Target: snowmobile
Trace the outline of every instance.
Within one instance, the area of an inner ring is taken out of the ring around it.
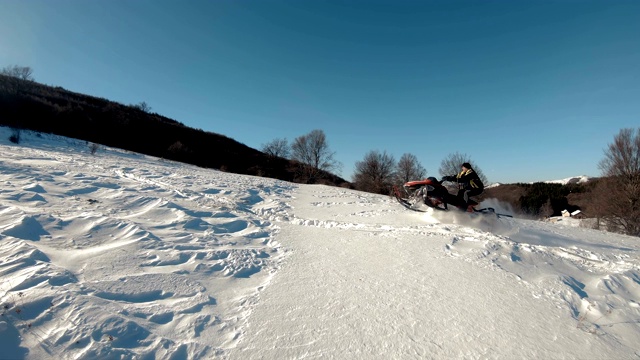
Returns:
[[[478,202],[470,199],[468,205],[459,197],[450,193],[446,187],[434,177],[430,177],[423,180],[411,181],[405,183],[401,190],[396,186],[393,187],[393,193],[398,202],[408,209],[416,211],[426,212],[428,210],[423,207],[424,205],[435,210],[442,211],[449,211],[450,205],[457,210],[474,214],[492,214],[498,217],[512,217],[511,215],[496,213],[494,208],[489,207],[477,209]]]

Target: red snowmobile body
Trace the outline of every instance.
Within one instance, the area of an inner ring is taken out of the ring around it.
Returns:
[[[449,194],[449,191],[436,180],[434,179],[425,179],[423,180],[409,181],[404,184],[403,187],[408,198],[404,200],[408,200],[412,198],[415,202],[421,200],[424,204],[435,209],[442,210],[447,210],[447,204],[451,204],[453,195]]]

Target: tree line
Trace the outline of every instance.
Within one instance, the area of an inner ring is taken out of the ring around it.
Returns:
[[[355,162],[355,170],[351,180],[355,189],[380,194],[390,194],[393,185],[401,185],[408,181],[424,179],[427,173],[426,169],[415,155],[410,153],[403,154],[397,162],[394,156],[385,151],[372,150],[365,154],[363,160]],[[308,134],[298,137],[290,145],[286,138],[277,138],[262,145],[261,151],[272,156],[287,157],[291,156],[292,159],[303,163],[309,164],[314,168],[318,168],[330,171],[334,171],[339,168],[339,164],[335,159],[335,153],[330,150],[324,132],[317,129]],[[456,152],[451,154],[442,161],[438,177],[457,174],[462,163],[468,162],[473,163],[468,155]],[[478,165],[473,167],[483,182],[487,182],[486,177]]]
[[[623,129],[615,137],[613,143],[609,145],[599,166],[604,176],[588,185],[584,184],[556,184],[550,183],[516,184],[523,194],[512,205],[522,213],[540,217],[559,216],[564,209],[570,212],[580,210],[580,206],[569,203],[569,197],[584,193],[588,200],[589,215],[597,220],[596,227],[640,237],[640,128],[636,129]],[[352,182],[355,189],[380,194],[390,194],[392,187],[404,184],[408,181],[425,179],[427,171],[414,154],[404,153],[397,162],[387,151],[371,150],[365,154],[362,160],[356,162]],[[320,130],[314,130],[309,134],[296,138],[290,147],[286,138],[277,139],[262,145],[262,151],[273,156],[291,157],[314,168],[335,169],[334,153],[329,150],[325,134]],[[455,174],[459,171],[461,163],[470,162],[482,181],[487,185],[487,179],[480,167],[472,161],[468,155],[456,152],[448,155],[441,163],[439,170],[439,177]]]

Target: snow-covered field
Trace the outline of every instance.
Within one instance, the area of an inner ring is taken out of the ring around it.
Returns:
[[[640,239],[578,227],[564,221],[555,223],[516,219],[469,218],[466,214],[411,212],[388,197],[327,186],[293,184],[276,180],[225,173],[107,148],[92,155],[84,142],[23,131],[21,145],[9,143],[10,130],[0,127],[0,303],[0,359],[312,359],[316,358],[359,359],[430,358],[627,359],[640,357]]]

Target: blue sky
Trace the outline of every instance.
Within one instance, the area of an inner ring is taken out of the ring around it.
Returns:
[[[599,176],[598,163],[619,129],[640,127],[640,1],[219,1],[111,0],[107,1],[67,0],[0,0],[0,67],[14,64],[33,67],[36,81],[127,104],[146,102],[158,113],[193,127],[225,135],[257,149],[277,137],[292,140],[315,129],[323,130],[337,159],[343,164],[341,175],[350,181],[355,163],[371,150],[386,151],[397,159],[404,153],[416,154],[429,175],[437,176],[441,161],[453,152],[467,154],[492,182],[510,183],[560,179],[580,175]]]

